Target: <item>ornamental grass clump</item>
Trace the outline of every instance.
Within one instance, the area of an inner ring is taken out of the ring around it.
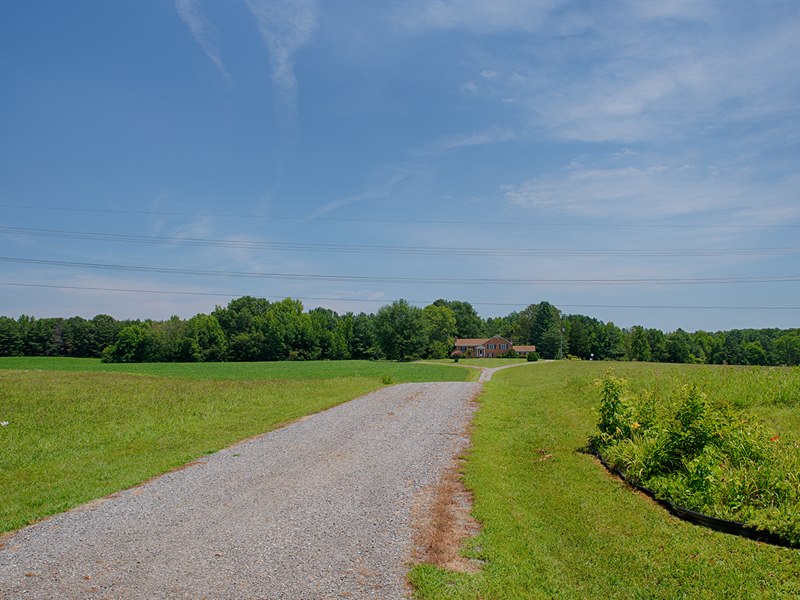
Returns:
[[[757,419],[724,403],[714,402],[696,385],[683,385],[669,399],[656,402],[650,392],[631,393],[625,380],[609,372],[598,383],[600,390],[597,432],[589,441],[611,466],[623,472],[630,481],[653,491],[657,498],[670,501],[679,506],[714,517],[741,522],[780,535],[793,544],[800,544],[800,445],[771,432]]]

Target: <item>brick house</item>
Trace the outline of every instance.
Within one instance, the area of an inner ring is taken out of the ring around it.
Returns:
[[[515,351],[521,355],[526,355],[531,352],[535,352],[537,348],[533,345],[513,345],[511,341],[501,336],[494,336],[490,338],[457,338],[454,344],[455,346],[454,351],[461,351],[465,357],[480,358],[490,358],[497,357],[511,350]]]

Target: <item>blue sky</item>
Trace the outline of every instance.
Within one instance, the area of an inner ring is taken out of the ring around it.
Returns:
[[[6,0],[0,8],[0,314],[48,316],[111,314],[119,318],[187,317],[242,295],[302,298],[305,306],[372,312],[398,297],[425,304],[441,297],[471,301],[483,316],[503,315],[542,300],[624,326],[718,330],[739,327],[797,327],[800,314],[800,4],[793,2],[325,2],[297,1],[55,2]]]

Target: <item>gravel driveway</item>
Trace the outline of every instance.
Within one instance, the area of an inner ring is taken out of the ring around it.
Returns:
[[[447,382],[397,385],[380,390],[207,457],[190,467],[168,474],[149,483],[52,518],[0,540],[0,598],[400,598],[408,594],[405,584],[406,563],[412,549],[411,508],[415,495],[433,482],[467,442],[465,431],[473,409],[470,400],[480,391],[480,384]]]

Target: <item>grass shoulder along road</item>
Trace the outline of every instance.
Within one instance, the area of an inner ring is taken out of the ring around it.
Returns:
[[[0,532],[13,530],[42,518],[129,487],[246,438],[269,431],[305,415],[321,411],[390,383],[439,380],[464,381],[468,370],[384,362],[354,361],[331,362],[112,365],[86,359],[4,359],[0,359],[0,422],[8,422],[0,428]]]
[[[784,415],[793,406],[778,389],[791,387],[799,372],[776,378],[777,371],[679,365],[653,365],[630,363],[556,362],[534,369],[510,369],[499,372],[486,386],[473,426],[473,445],[466,460],[464,481],[474,495],[473,515],[482,523],[482,533],[466,543],[466,555],[485,561],[477,574],[449,572],[430,565],[417,565],[409,576],[419,598],[742,598],[795,598],[800,596],[800,551],[766,545],[683,522],[607,473],[593,457],[581,451],[594,431],[599,390],[593,383],[610,367],[635,384],[663,394],[667,388],[684,383],[697,383],[711,394],[726,394],[732,403],[767,418]],[[782,434],[800,439],[796,418],[782,422]]]

